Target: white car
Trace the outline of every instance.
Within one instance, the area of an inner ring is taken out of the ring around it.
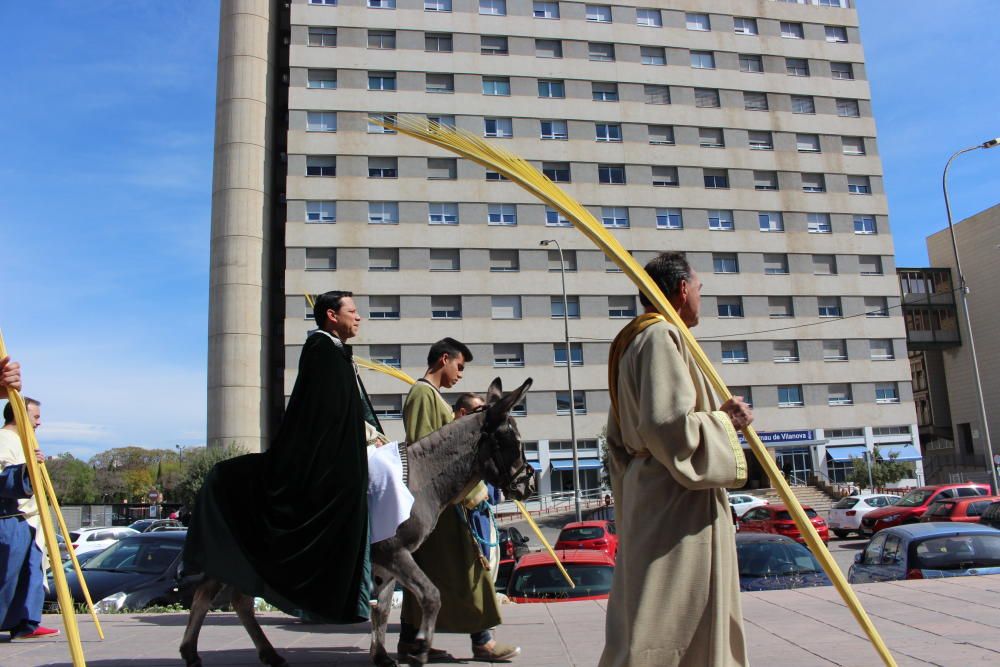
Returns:
[[[728,494],[730,504],[733,508],[738,518],[742,517],[747,511],[756,507],[769,504],[767,500],[748,494]]]
[[[115,543],[119,540],[126,537],[140,534],[139,532],[127,527],[99,527],[97,528],[84,528],[70,533],[73,548],[78,556],[89,553],[101,551]]]
[[[828,517],[828,525],[830,529],[837,537],[844,539],[852,532],[860,532],[862,518],[871,511],[894,504],[900,500],[899,496],[888,494],[869,494],[845,496],[830,509]]]

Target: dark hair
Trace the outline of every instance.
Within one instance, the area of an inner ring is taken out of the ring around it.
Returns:
[[[14,423],[14,417],[12,404],[8,401],[3,410],[4,426]],[[41,406],[41,402],[27,396],[23,396],[23,399],[26,406],[33,405]]]
[[[353,292],[335,290],[323,293],[316,298],[314,304],[314,318],[318,327],[324,328],[327,310],[339,311],[344,297],[353,297]]]
[[[472,412],[474,408],[473,402],[477,400],[483,400],[479,394],[472,392],[467,392],[460,395],[453,405],[453,411],[456,412],[463,408],[468,412]]]
[[[679,291],[681,282],[691,279],[691,268],[683,253],[675,252],[663,252],[645,265],[645,270],[650,277],[661,289],[667,298],[675,296]],[[641,291],[639,296],[641,304],[645,307],[653,305]]]
[[[447,353],[450,357],[454,357],[461,352],[465,362],[471,362],[474,357],[467,346],[455,339],[447,337],[438,341],[432,345],[429,351],[427,359],[428,367],[432,367],[442,355]]]

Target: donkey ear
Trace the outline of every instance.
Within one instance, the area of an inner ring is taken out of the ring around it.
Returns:
[[[528,378],[519,388],[502,396],[499,400],[490,404],[486,414],[486,423],[488,427],[495,427],[505,420],[511,409],[520,404],[532,383],[532,379]],[[494,390],[494,385],[499,386],[499,377],[490,387],[490,391]]]
[[[502,395],[502,382],[500,377],[496,377],[491,383],[486,393],[486,405],[492,405],[501,399]]]

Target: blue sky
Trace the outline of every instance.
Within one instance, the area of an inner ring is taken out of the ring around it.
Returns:
[[[83,458],[109,447],[133,444],[152,447],[203,444],[205,421],[208,252],[218,7],[210,1],[133,2],[90,0],[86,2],[0,2],[0,24],[9,27],[0,46],[3,62],[0,85],[6,94],[0,107],[0,324],[8,347],[25,367],[25,392],[43,400],[42,447],[49,453],[69,451]],[[1000,10],[995,0],[860,0],[859,8],[899,265],[926,263],[924,237],[946,225],[939,179],[945,161],[952,151],[1000,134],[1000,71],[996,66],[996,25]],[[956,220],[1000,202],[1000,148],[962,156],[952,167],[950,184]]]

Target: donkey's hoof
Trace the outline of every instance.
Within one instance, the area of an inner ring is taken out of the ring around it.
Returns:
[[[387,654],[383,655],[384,656],[377,657],[373,659],[373,663],[378,667],[398,667],[398,663]]]
[[[272,651],[268,653],[260,653],[259,656],[260,661],[270,667],[289,667],[289,665],[283,657],[275,651]]]
[[[180,652],[186,667],[202,667],[202,662],[199,655],[182,649]]]

